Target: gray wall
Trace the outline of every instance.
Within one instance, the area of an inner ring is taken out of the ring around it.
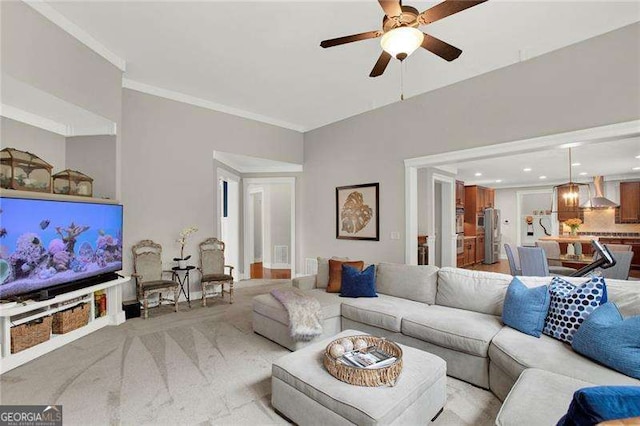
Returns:
[[[0,148],[10,147],[33,153],[49,163],[53,166],[53,174],[65,169],[65,152],[66,148],[65,137],[36,127],[3,117],[0,117]]]
[[[370,262],[381,261],[404,262],[405,199],[403,159],[511,141],[638,119],[640,115],[640,24],[635,24],[536,58],[501,69],[318,129],[305,134],[305,170],[302,185],[302,254],[299,265],[308,257],[337,255],[363,259]],[[335,240],[335,186],[380,182],[381,242]],[[389,234],[394,231],[402,232],[402,240],[390,240]]]
[[[99,198],[116,198],[116,136],[78,136],[67,138],[66,149],[66,167],[86,174],[94,179],[93,186],[93,196]]]
[[[122,187],[122,201],[125,205],[125,271],[131,266],[130,248],[133,243],[145,238],[151,238],[164,246],[164,258],[169,262],[176,255],[177,249],[175,241],[179,232],[184,226],[194,224],[201,228],[196,237],[189,241],[187,248],[188,253],[197,253],[196,241],[209,236],[216,236],[218,216],[217,202],[218,198],[213,151],[215,150],[296,163],[301,163],[303,158],[302,134],[297,132],[129,90],[123,90],[123,132],[122,179],[127,184]]]

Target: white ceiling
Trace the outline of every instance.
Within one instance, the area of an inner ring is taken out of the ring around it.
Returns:
[[[273,160],[219,151],[214,151],[214,158],[241,173],[257,173],[280,172],[303,172],[303,165],[292,163]]]
[[[198,2],[101,1],[97,2],[58,1],[49,3],[56,10],[127,62],[126,79],[195,97],[203,102],[244,111],[250,116],[262,116],[265,121],[304,131],[343,119],[400,100],[400,67],[397,61],[391,63],[384,76],[372,79],[368,75],[380,52],[379,40],[369,40],[328,49],[318,47],[321,40],[380,28],[383,14],[376,0],[342,1],[299,1],[222,2],[218,1]],[[405,97],[417,95],[593,37],[640,20],[640,3],[636,1],[490,1],[423,28],[429,33],[462,49],[464,54],[457,60],[449,63],[421,49],[406,61]],[[405,1],[422,11],[437,2]]]
[[[61,99],[5,74],[1,75],[2,90],[2,100],[0,115],[38,127],[67,137],[71,136],[92,135],[114,135],[116,131],[116,124],[107,119]]]
[[[505,187],[534,186],[556,184],[568,181],[569,177],[569,164],[568,149],[555,148],[549,150],[459,163],[448,165],[457,169],[457,178],[469,185],[477,184],[497,188]],[[590,182],[593,176],[600,175],[606,178],[628,178],[640,176],[640,169],[632,170],[640,167],[640,145],[640,138],[635,137],[612,142],[605,142],[572,148],[572,163],[577,165],[571,167],[574,181],[581,182]],[[525,172],[524,168],[531,168],[530,172]],[[481,172],[480,178],[474,175]],[[546,179],[539,178],[546,175]]]

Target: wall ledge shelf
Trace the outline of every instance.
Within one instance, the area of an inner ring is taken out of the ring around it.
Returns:
[[[69,195],[49,193],[42,193],[29,191],[13,190],[4,188],[0,188],[0,197],[14,198],[37,199],[42,200],[65,201],[79,202],[90,203],[111,204],[115,205],[120,204],[118,200],[99,198]]]

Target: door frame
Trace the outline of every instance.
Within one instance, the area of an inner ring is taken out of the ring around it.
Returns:
[[[249,209],[249,195],[253,185],[276,184],[288,184],[290,187],[291,231],[290,252],[291,278],[297,277],[296,270],[296,177],[269,177],[267,178],[243,178],[244,221],[245,224],[249,223],[251,219]],[[248,231],[244,236],[244,259],[245,269],[244,274],[246,279],[250,279],[250,262],[253,246],[249,246],[249,235]],[[263,237],[267,232],[264,226],[264,213],[263,216]],[[263,248],[263,259],[264,257],[264,246]],[[263,196],[263,206],[265,201]]]
[[[241,238],[240,234],[241,214],[240,204],[241,194],[241,177],[223,168],[217,167],[216,174],[216,201],[218,206],[217,211],[216,229],[218,238],[222,239],[222,233],[223,203],[221,202],[222,195],[220,192],[220,181],[223,180],[230,181],[238,185],[238,192],[236,210],[238,214],[234,226],[237,237],[236,258],[239,265],[235,265],[236,273],[236,279],[240,279],[240,269],[239,269],[241,257]],[[225,252],[227,249],[227,243],[225,243]]]
[[[455,220],[455,187],[456,181],[455,177],[449,176],[434,171],[428,173],[428,184],[430,188],[430,196],[427,201],[429,203],[427,225],[427,243],[429,252],[434,254],[429,256],[428,264],[434,266],[456,266],[457,257],[456,248],[457,238]],[[436,208],[435,197],[435,188],[436,182],[441,183],[441,198],[446,201],[440,204],[441,214],[441,230],[436,230],[435,217]],[[435,231],[439,231],[441,252],[440,255],[440,265],[435,265],[437,245],[437,235]]]
[[[417,172],[418,168],[439,167],[458,162],[547,150],[551,148],[566,148],[640,136],[640,119],[626,122],[613,124],[579,130],[491,145],[412,158],[404,160],[405,174],[405,263],[417,266],[418,208],[418,185]]]

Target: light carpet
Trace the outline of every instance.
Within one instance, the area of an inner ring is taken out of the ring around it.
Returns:
[[[239,282],[234,305],[218,300],[203,309],[197,300],[191,309],[182,303],[178,314],[165,306],[152,310],[148,320],[133,319],[117,327],[107,327],[0,376],[0,403],[5,404],[63,404],[64,425],[144,424],[237,425],[257,425],[288,424],[270,405],[270,379],[272,362],[290,351],[251,331],[251,298],[291,282],[286,280],[260,280],[260,282]],[[489,392],[452,378],[448,378],[447,403],[443,412],[433,425],[493,425],[501,403]]]

